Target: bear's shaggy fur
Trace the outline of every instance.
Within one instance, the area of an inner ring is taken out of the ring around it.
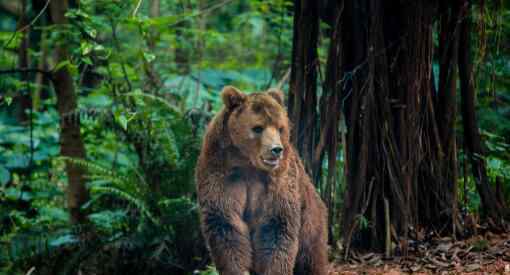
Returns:
[[[327,275],[327,227],[326,208],[311,183],[297,154],[289,142],[289,122],[283,103],[283,93],[273,89],[267,92],[247,95],[228,85],[223,89],[222,98],[225,106],[210,123],[203,141],[203,145],[196,169],[197,190],[200,209],[202,230],[213,260],[221,275],[255,274],[260,275],[288,275],[292,274],[315,275]]]

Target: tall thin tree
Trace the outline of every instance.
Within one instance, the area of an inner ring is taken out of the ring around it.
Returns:
[[[66,157],[75,158],[85,158],[86,154],[80,131],[80,121],[79,116],[73,116],[73,120],[65,119],[77,109],[77,97],[73,78],[67,66],[62,66],[52,74],[53,84],[57,97],[57,108],[60,115],[60,135],[61,155]],[[84,169],[67,161],[66,166],[66,173],[68,178],[67,199],[68,206],[71,216],[72,223],[82,223],[86,221],[86,217],[81,208],[89,198],[89,194],[85,184]],[[53,0],[50,4],[51,21],[57,25],[64,25],[69,23],[65,15],[69,8],[69,2],[66,0]],[[55,46],[56,63],[61,64],[69,59],[68,44],[62,41]]]
[[[462,119],[464,132],[464,137],[467,151],[476,185],[477,190],[479,194],[484,212],[487,216],[491,217],[495,225],[501,225],[502,220],[508,217],[509,213],[507,208],[501,201],[496,199],[496,195],[489,182],[485,160],[485,153],[479,129],[476,111],[475,81],[473,71],[471,47],[471,38],[472,26],[470,12],[471,14],[471,5],[469,0],[463,1],[463,19],[461,24],[460,37],[460,43],[463,47],[459,47],[458,62],[460,85],[462,97],[461,98]]]

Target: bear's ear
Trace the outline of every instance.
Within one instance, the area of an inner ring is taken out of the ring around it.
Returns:
[[[272,88],[268,90],[267,93],[277,101],[280,105],[284,106],[284,95],[282,91],[278,89],[274,88]]]
[[[221,94],[222,99],[225,105],[228,109],[232,109],[243,104],[246,99],[246,95],[236,88],[232,86],[225,86],[222,91]]]

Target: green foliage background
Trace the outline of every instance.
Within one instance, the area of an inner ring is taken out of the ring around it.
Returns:
[[[287,1],[231,1],[219,2],[171,0],[160,1],[160,16],[149,17],[150,1],[105,1],[83,0],[66,14],[70,24],[61,29],[49,24],[42,15],[31,28],[31,39],[35,39],[29,54],[34,63],[58,44],[65,44],[71,53],[71,58],[59,64],[47,64],[50,70],[65,66],[73,73],[80,109],[60,119],[56,109],[56,97],[49,82],[39,85],[33,81],[34,74],[29,74],[30,81],[24,83],[22,73],[6,75],[0,79],[1,98],[0,115],[0,206],[0,273],[12,274],[25,273],[34,265],[37,274],[67,274],[79,269],[88,273],[115,274],[120,272],[153,274],[166,272],[189,273],[197,269],[205,269],[204,274],[213,274],[215,269],[207,268],[208,258],[199,229],[194,190],[194,168],[205,124],[220,106],[219,92],[224,85],[233,84],[247,90],[261,90],[276,82],[289,67],[292,26],[291,3]],[[87,160],[66,159],[86,169],[91,200],[82,207],[88,214],[89,224],[79,228],[71,225],[66,209],[65,193],[67,182],[64,169],[64,159],[59,156],[59,120],[64,119],[69,123],[76,123],[79,117],[87,155]],[[0,44],[5,45],[0,52],[1,69],[16,69],[18,49],[22,40],[22,32],[13,32],[17,19],[3,12],[0,18]],[[20,110],[20,99],[31,93],[34,110]],[[35,18],[34,8],[29,4],[27,10],[30,17]],[[19,122],[24,111],[30,122]],[[92,85],[85,84],[87,76],[95,79]]]

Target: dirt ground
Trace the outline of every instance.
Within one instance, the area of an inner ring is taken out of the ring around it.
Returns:
[[[431,274],[470,274],[474,275],[497,274],[510,275],[510,234],[497,234],[487,233],[483,235],[479,235],[463,241],[455,241],[449,238],[440,238],[425,242],[415,244],[410,252],[408,257],[393,257],[385,260],[383,254],[369,253],[363,254],[353,252],[347,261],[337,260],[332,263],[331,268],[330,275],[355,275],[360,274],[373,275],[378,274],[389,275],[412,274],[420,275]]]

